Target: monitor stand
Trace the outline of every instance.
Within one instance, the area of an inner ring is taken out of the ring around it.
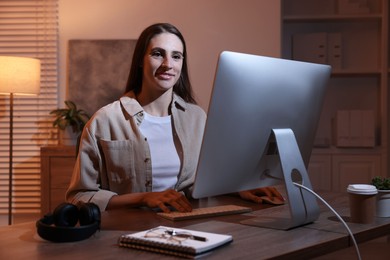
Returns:
[[[312,188],[295,136],[291,129],[273,129],[270,137],[268,141],[269,146],[274,136],[276,143],[276,149],[280,162],[287,195],[287,199],[289,206],[291,216],[289,218],[265,217],[260,216],[255,218],[242,221],[241,223],[247,225],[263,227],[275,229],[286,230],[290,229],[311,223],[318,219],[319,215],[319,209],[316,198],[307,191],[298,187],[293,184],[294,181],[311,189]]]

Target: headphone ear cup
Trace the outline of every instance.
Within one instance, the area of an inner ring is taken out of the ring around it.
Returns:
[[[80,205],[79,206],[79,220],[80,226],[89,225],[97,222],[99,225],[100,226],[101,217],[101,213],[99,208],[96,204],[92,203],[84,203]]]
[[[79,209],[75,205],[68,203],[62,203],[55,208],[53,212],[53,217],[55,226],[62,227],[74,227],[77,223],[79,219]]]

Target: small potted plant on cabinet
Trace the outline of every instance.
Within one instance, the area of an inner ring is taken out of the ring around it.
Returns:
[[[84,127],[90,117],[84,110],[78,109],[75,103],[68,100],[64,102],[67,108],[62,108],[56,109],[51,111],[50,114],[55,116],[53,123],[53,127],[57,127],[59,130],[59,138],[60,144],[69,145],[73,145],[77,144],[78,138],[79,138]]]
[[[390,178],[389,178],[377,176],[372,179],[372,185],[374,185],[377,189],[378,190],[376,207],[376,216],[379,217],[390,217]]]

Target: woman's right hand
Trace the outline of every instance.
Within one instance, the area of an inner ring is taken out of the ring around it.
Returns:
[[[171,189],[166,191],[158,192],[152,192],[144,193],[143,200],[143,204],[148,207],[153,208],[159,207],[162,211],[166,213],[170,212],[169,206],[174,207],[177,211],[182,212],[188,212],[192,211],[192,207],[190,203],[185,196],[181,193]]]

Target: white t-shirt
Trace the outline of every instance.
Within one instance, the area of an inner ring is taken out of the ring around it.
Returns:
[[[155,191],[161,191],[173,188],[177,181],[177,177],[180,169],[180,160],[176,149],[174,143],[171,120],[171,116],[161,117],[153,116],[144,112],[145,116],[140,128],[143,135],[147,138],[151,154],[153,183],[152,190]]]

